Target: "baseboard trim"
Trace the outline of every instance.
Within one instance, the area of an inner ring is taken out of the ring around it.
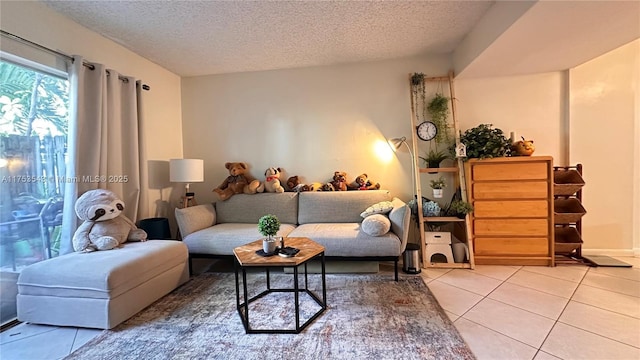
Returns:
[[[588,249],[582,248],[582,253],[585,255],[599,255],[612,256],[629,257],[640,256],[640,249]]]

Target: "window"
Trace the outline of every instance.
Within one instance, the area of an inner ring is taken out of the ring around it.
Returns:
[[[55,75],[0,60],[0,181],[0,284],[2,325],[16,317],[15,302],[16,288],[15,283],[21,269],[33,263],[59,255],[63,197],[65,179],[68,114],[68,96],[69,84],[67,80]]]

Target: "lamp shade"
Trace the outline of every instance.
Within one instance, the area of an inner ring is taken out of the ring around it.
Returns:
[[[202,182],[204,181],[204,172],[203,168],[204,162],[202,159],[170,159],[170,182],[181,182],[185,183]]]
[[[388,140],[388,143],[395,153],[402,145],[404,143],[406,143],[406,137],[402,137],[400,138],[392,138]]]

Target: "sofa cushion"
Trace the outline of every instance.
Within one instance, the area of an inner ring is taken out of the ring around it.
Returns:
[[[183,237],[196,231],[215,225],[216,221],[216,213],[212,204],[204,204],[181,209],[176,209],[175,214],[177,223]]]
[[[393,208],[393,205],[391,201],[384,201],[377,203],[369,207],[363,212],[359,215],[363,218],[365,218],[372,215],[379,214],[386,214],[390,212]]]
[[[362,222],[361,227],[362,231],[372,236],[380,236],[386,234],[390,229],[391,224],[389,219],[385,215],[379,214],[375,214],[365,218]]]
[[[400,251],[404,252],[406,245],[408,242],[408,238],[410,219],[411,212],[409,207],[403,201],[399,199],[394,197],[392,203],[394,206],[393,210],[388,214],[389,219],[391,223],[391,231],[403,237],[400,240],[402,245]]]
[[[66,297],[105,298],[114,298],[180,264],[184,264],[188,256],[187,247],[182,242],[171,240],[151,240],[144,242],[133,242],[125,243],[123,247],[112,250],[83,253],[78,252],[60,256],[33,264],[22,270],[17,283],[20,295],[40,295]]]
[[[298,224],[321,223],[359,223],[363,220],[360,214],[372,205],[384,201],[390,201],[391,197],[388,190],[369,190],[365,191],[345,191],[323,192],[303,192],[299,193],[299,209]]]
[[[298,193],[292,192],[287,192],[283,193],[263,193],[248,195],[250,194],[237,194],[225,201],[219,201],[215,203],[216,219],[216,223],[232,223],[257,224],[260,217],[266,214],[272,214],[277,216],[281,223],[290,224],[296,224],[298,213]]]
[[[357,222],[350,223],[313,223],[300,225],[289,234],[290,237],[307,237],[325,247],[325,256],[351,257],[384,256],[400,256],[401,242],[397,235],[390,232],[378,237],[372,236],[367,234],[361,230],[361,224]]]
[[[257,224],[227,223],[219,224],[193,233],[183,238],[183,242],[187,245],[190,253],[201,254],[233,255],[233,249],[264,237],[258,231]],[[288,236],[295,227],[295,225],[282,223],[276,236]]]

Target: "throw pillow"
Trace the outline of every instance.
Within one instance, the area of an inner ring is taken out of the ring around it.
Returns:
[[[389,218],[387,216],[380,214],[375,214],[365,218],[361,225],[361,229],[366,233],[371,236],[381,236],[389,232],[391,225]]]
[[[363,212],[360,215],[361,217],[366,218],[369,216],[376,214],[386,214],[390,212],[393,208],[393,204],[389,201],[383,201],[369,207]]]

